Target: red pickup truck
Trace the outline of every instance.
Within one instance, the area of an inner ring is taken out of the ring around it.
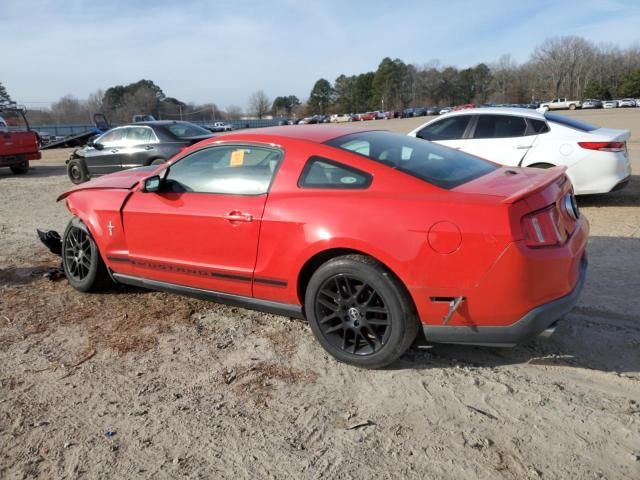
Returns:
[[[31,130],[24,114],[24,110],[16,107],[4,107],[0,106],[0,167],[9,167],[13,173],[19,174],[23,174],[28,172],[30,160],[36,160],[41,158],[41,154],[39,148],[39,141],[37,133]]]

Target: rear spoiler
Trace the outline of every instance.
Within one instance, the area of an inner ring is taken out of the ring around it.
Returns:
[[[543,189],[561,177],[568,168],[565,166],[557,166],[559,167],[554,167],[544,170],[538,175],[535,178],[528,186],[517,191],[502,200],[502,203],[513,203],[535,192]]]

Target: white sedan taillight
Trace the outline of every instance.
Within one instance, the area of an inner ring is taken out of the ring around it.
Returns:
[[[579,146],[585,149],[592,150],[612,152],[620,152],[625,151],[626,147],[626,142],[614,141],[610,142],[602,141],[592,141],[590,142],[578,142]]]

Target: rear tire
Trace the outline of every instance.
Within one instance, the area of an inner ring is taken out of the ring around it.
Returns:
[[[148,164],[153,166],[160,165],[166,162],[166,160],[162,158],[158,158],[154,159]]]
[[[78,159],[70,159],[67,164],[67,172],[68,176],[72,183],[76,184],[80,184],[85,182],[89,180],[89,174],[87,170],[86,166],[83,162]]]
[[[412,300],[402,284],[387,269],[374,259],[361,255],[349,255],[331,259],[316,270],[311,277],[305,293],[305,312],[313,333],[324,349],[339,361],[370,369],[385,367],[397,360],[409,347],[415,339],[419,328],[419,322]]]
[[[106,267],[100,255],[98,247],[85,224],[78,218],[73,218],[66,227],[62,241],[62,261],[65,274],[71,286],[78,291],[85,292],[101,290],[112,283]]]
[[[576,106],[572,103],[573,104],[569,105],[569,110],[575,110],[576,108]]]
[[[15,174],[24,174],[28,173],[29,167],[29,163],[30,162],[26,161],[19,164],[10,166],[10,170]]]

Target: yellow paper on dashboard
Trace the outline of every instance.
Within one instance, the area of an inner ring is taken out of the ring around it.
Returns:
[[[244,161],[244,157],[245,153],[244,150],[236,150],[231,153],[230,163],[229,166],[231,167],[242,166]]]

